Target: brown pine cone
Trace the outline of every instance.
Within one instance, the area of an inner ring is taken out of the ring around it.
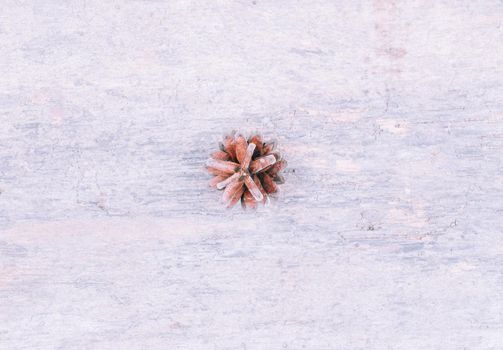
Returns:
[[[280,154],[275,150],[275,142],[264,142],[259,134],[252,135],[247,141],[242,135],[233,133],[224,137],[224,142],[220,144],[220,150],[213,152],[206,164],[209,173],[216,176],[210,181],[210,186],[221,190],[225,189],[223,193],[223,201],[229,208],[235,205],[240,200],[244,208],[256,208],[258,202],[266,203],[268,195],[278,191],[278,184],[284,183],[284,178],[280,173],[287,165],[286,161],[281,159]]]

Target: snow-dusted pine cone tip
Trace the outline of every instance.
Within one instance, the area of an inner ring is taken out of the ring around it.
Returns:
[[[252,135],[248,140],[240,134],[233,133],[224,137],[223,143],[220,143],[220,150],[213,152],[206,163],[209,173],[216,176],[210,181],[210,186],[223,191],[223,201],[229,208],[234,206],[237,202],[241,201],[243,208],[256,208],[258,203],[266,203],[269,195],[278,192],[278,184],[284,183],[284,178],[280,173],[287,165],[286,161],[281,158],[279,152],[275,151],[276,142],[264,142],[261,136],[257,134]]]

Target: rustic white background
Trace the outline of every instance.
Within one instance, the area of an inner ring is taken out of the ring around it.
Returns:
[[[182,1],[36,0],[0,0],[0,349],[267,349],[503,349],[503,2],[494,0],[354,1],[206,0]],[[208,188],[203,164],[223,133],[234,128],[246,131],[258,130],[278,141],[290,165],[280,195],[271,205],[254,212],[222,209],[217,192]]]

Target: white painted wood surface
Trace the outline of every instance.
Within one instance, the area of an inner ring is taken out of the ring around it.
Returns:
[[[0,349],[503,349],[503,67],[503,1],[274,1],[270,0],[242,1],[16,1],[0,1]],[[290,165],[278,200],[256,212],[225,211],[219,202],[219,193],[208,188],[203,163],[223,132],[235,128],[260,131],[277,139]]]

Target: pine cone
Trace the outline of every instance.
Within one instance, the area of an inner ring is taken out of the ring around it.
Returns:
[[[278,184],[282,184],[285,180],[280,173],[287,165],[286,161],[281,159],[280,154],[275,151],[275,142],[263,142],[261,135],[255,134],[247,140],[242,135],[233,133],[224,137],[224,142],[220,144],[220,150],[212,153],[206,164],[209,173],[216,176],[210,181],[210,186],[221,190],[225,189],[223,193],[223,200],[227,207],[232,207],[240,200],[244,208],[256,208],[258,202],[266,203],[268,195],[278,191]]]

